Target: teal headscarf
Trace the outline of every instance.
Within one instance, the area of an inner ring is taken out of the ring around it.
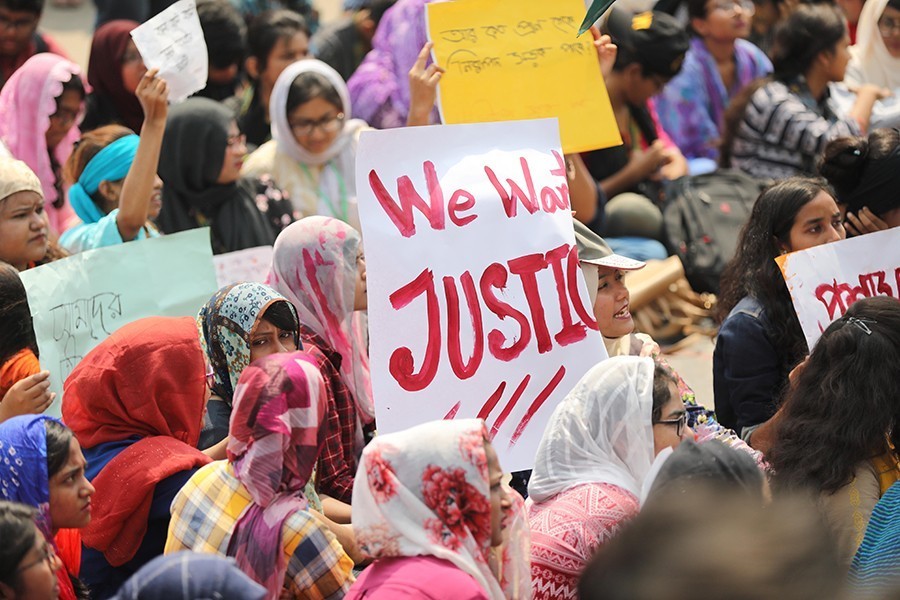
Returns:
[[[131,134],[112,142],[95,155],[88,163],[77,181],[69,190],[69,200],[78,217],[86,224],[96,223],[105,216],[93,200],[91,196],[96,193],[102,181],[118,181],[124,178],[130,169],[135,157],[139,141],[139,135]]]

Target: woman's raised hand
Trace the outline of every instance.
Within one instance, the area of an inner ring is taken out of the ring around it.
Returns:
[[[168,98],[169,90],[166,81],[158,76],[158,68],[148,70],[142,78],[137,87],[135,93],[143,109],[145,123],[162,121],[164,123],[167,117],[168,107]]]
[[[408,126],[428,125],[430,116],[437,99],[437,86],[446,70],[434,63],[426,67],[427,60],[433,47],[433,42],[427,42],[420,52],[415,63],[409,72],[410,100],[410,107],[407,122]]]

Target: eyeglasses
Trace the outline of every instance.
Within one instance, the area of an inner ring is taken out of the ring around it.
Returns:
[[[245,145],[246,141],[246,134],[237,134],[239,135],[228,136],[226,143],[229,148],[236,146]]]
[[[206,384],[209,389],[212,389],[215,384],[215,373],[213,367],[209,366],[208,370],[205,375],[206,380]]]
[[[660,420],[656,422],[656,424],[673,425],[676,427],[676,436],[681,437],[687,424],[688,417],[687,413],[683,413],[678,419],[670,420]]]
[[[715,0],[710,7],[710,12],[718,10],[726,14],[734,15],[739,7],[744,14],[751,14],[755,13],[755,6],[751,0]]]
[[[303,119],[288,123],[295,136],[310,136],[316,128],[326,133],[333,133],[338,132],[342,128],[345,116],[342,112],[334,116],[330,116],[317,120],[309,120]]]
[[[21,566],[15,572],[20,573],[46,562],[48,566],[52,569],[56,557],[56,553],[52,545],[45,541],[40,551],[40,558],[34,562]]]
[[[890,37],[894,35],[900,35],[900,20],[883,16],[878,22],[878,27],[879,31],[883,37]]]

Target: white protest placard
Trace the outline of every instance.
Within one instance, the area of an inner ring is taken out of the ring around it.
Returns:
[[[361,135],[357,163],[357,190],[366,251],[371,372],[379,432],[390,432],[441,418],[484,418],[506,471],[530,468],[547,421],[555,406],[590,368],[606,356],[577,260],[565,167],[556,119],[366,131]]]
[[[246,282],[265,283],[272,263],[273,251],[273,246],[261,246],[217,255],[213,257],[217,280],[219,288],[235,283]]]
[[[159,69],[158,75],[168,83],[170,103],[178,103],[206,87],[208,74],[208,51],[198,16],[195,0],[180,0],[130,32],[146,67]]]
[[[47,413],[59,416],[64,380],[87,353],[119,327],[141,318],[151,316],[195,316],[217,288],[211,253],[209,230],[204,228],[153,239],[129,242],[121,245],[88,251],[19,273],[26,289],[39,349],[41,366],[51,372],[51,390],[57,392],[57,399]]]
[[[811,248],[781,256],[776,259],[784,277],[808,345],[811,350],[826,327],[836,319],[840,318],[856,300],[874,296],[889,296],[900,299],[900,227]]]

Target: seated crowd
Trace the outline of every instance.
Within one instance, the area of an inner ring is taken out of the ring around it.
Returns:
[[[636,13],[615,5],[592,33],[622,146],[565,155],[580,270],[609,357],[597,362],[553,409],[529,470],[509,477],[483,419],[455,418],[378,435],[368,352],[367,275],[356,188],[357,147],[365,129],[440,124],[436,88],[446,71],[431,61],[424,0],[346,0],[340,21],[321,23],[308,1],[196,0],[210,61],[207,88],[170,107],[168,83],[147,67],[129,33],[172,1],[97,1],[97,25],[86,70],[39,27],[44,0],[0,0],[0,595],[2,599],[401,598],[455,599],[888,598],[900,593],[900,408],[900,300],[885,296],[857,300],[809,347],[778,263],[781,255],[900,226],[900,0],[785,2],[778,0],[661,0],[652,11]],[[122,326],[88,352],[66,378],[60,403],[42,359],[22,272],[83,252],[131,243],[209,226],[213,254],[272,246],[265,283],[239,282],[218,289],[193,317],[147,317]],[[627,275],[672,254],[662,213],[686,181],[738,172],[760,184],[758,194],[721,276],[715,308],[718,332],[710,362],[713,397],[701,398],[665,360],[663,348],[632,319]]]

